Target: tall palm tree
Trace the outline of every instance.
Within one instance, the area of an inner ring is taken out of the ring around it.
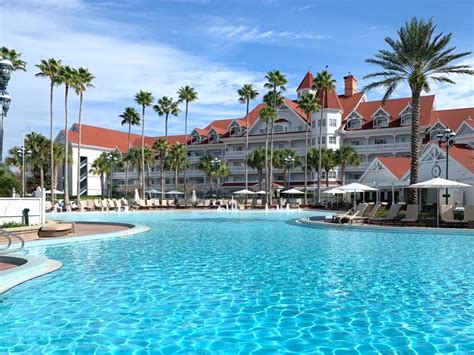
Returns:
[[[171,147],[168,157],[167,156],[170,169],[174,174],[174,186],[175,190],[178,190],[179,172],[184,170],[188,162],[187,156],[186,149],[185,145],[178,143]]]
[[[91,168],[90,172],[95,175],[99,175],[100,179],[101,190],[101,194],[102,200],[105,196],[105,177],[109,175],[110,173],[110,165],[108,161],[108,156],[109,152],[102,152],[94,161],[91,167]]]
[[[93,88],[94,86],[91,82],[96,78],[85,68],[81,67],[77,69],[76,81],[73,86],[76,93],[80,98],[79,104],[78,127],[78,141],[77,164],[77,203],[80,204],[80,197],[81,193],[80,188],[80,179],[81,157],[82,131],[82,118],[83,98],[84,92],[89,88]]]
[[[21,55],[23,54],[15,51],[17,50],[6,48],[8,47],[1,47],[0,50],[0,56],[4,58],[8,58],[12,63],[13,67],[13,70],[16,71],[20,70],[26,72],[26,65],[27,63],[25,61],[21,60]]]
[[[213,162],[215,157],[211,155],[206,155],[200,159],[199,165],[199,169],[203,171],[209,177],[210,187],[210,193],[212,196],[213,190],[213,183],[215,182],[218,187],[221,178],[229,175],[230,171],[229,166],[222,160],[220,164],[216,164]]]
[[[198,98],[198,94],[195,89],[187,85],[182,87],[178,90],[179,100],[185,102],[185,144],[186,156],[188,156],[188,146],[187,148],[188,140],[188,131],[187,127],[188,121],[188,107],[190,102],[195,102]],[[187,194],[187,165],[184,168],[184,197],[186,201]]]
[[[279,149],[275,150],[274,159],[273,163],[276,168],[283,169],[284,177],[284,185],[289,187],[288,183],[289,179],[289,170],[297,167],[301,165],[301,161],[295,150],[288,148]],[[287,161],[287,158],[292,158],[292,161]]]
[[[69,156],[69,146],[68,123],[68,100],[69,90],[71,87],[73,88],[77,80],[77,70],[69,66],[65,66],[61,68],[60,75],[60,81],[65,87],[65,100],[64,104],[65,114],[64,120],[65,124],[64,132],[65,136],[65,141],[64,145],[65,149],[65,157],[66,157]],[[65,206],[69,206],[69,161],[65,158],[64,165],[64,202]]]
[[[151,92],[148,92],[141,90],[135,95],[135,102],[142,107],[142,118],[141,123],[142,127],[141,148],[141,171],[144,172],[145,170],[145,151],[144,153],[145,145],[144,141],[145,133],[145,111],[146,107],[152,106],[154,98]],[[140,181],[142,196],[145,199],[145,189],[144,174],[142,174]]]
[[[312,89],[317,90],[317,95],[321,95],[321,103],[322,107],[320,111],[319,132],[319,138],[318,145],[319,149],[318,160],[318,176],[317,199],[318,203],[322,202],[321,201],[321,176],[320,172],[322,171],[321,167],[322,149],[322,141],[323,119],[324,108],[328,107],[327,97],[329,92],[335,90],[335,84],[337,82],[333,79],[331,74],[325,69],[317,74],[313,81]]]
[[[14,190],[18,191],[22,188],[20,182],[13,172],[5,165],[0,163],[0,197],[11,197]]]
[[[452,84],[456,83],[446,74],[461,74],[474,75],[472,68],[468,65],[454,65],[454,61],[471,54],[471,52],[454,53],[455,47],[449,47],[452,36],[451,32],[445,35],[443,33],[435,34],[436,26],[431,19],[427,21],[414,17],[397,31],[398,38],[385,37],[385,41],[389,46],[389,50],[381,50],[375,54],[375,58],[367,59],[366,62],[381,67],[382,71],[366,75],[364,79],[373,79],[377,80],[367,85],[363,90],[369,90],[380,87],[386,89],[382,101],[386,101],[400,84],[405,83],[409,85],[411,91],[412,101],[411,155],[410,184],[418,182],[419,158],[419,137],[420,99],[422,91],[430,92],[430,82],[447,83]],[[418,204],[418,194],[417,189],[409,189],[409,203]]]
[[[119,116],[122,120],[120,125],[128,125],[128,130],[127,153],[131,146],[131,127],[140,125],[140,116],[138,112],[135,108],[131,107],[126,107],[124,112]],[[128,178],[129,166],[127,162],[125,162],[126,166],[125,187],[125,197],[128,197]]]
[[[139,184],[138,188],[140,188],[143,174],[142,166],[141,161],[142,163],[142,158],[144,151],[142,151],[141,147],[130,147],[125,157],[125,161],[128,166],[137,167],[138,175],[138,180]],[[145,198],[143,194],[142,193],[142,198]]]
[[[163,96],[163,97],[158,100],[157,104],[153,106],[153,109],[157,112],[159,116],[164,116],[165,118],[165,139],[167,139],[168,135],[168,119],[170,114],[177,117],[180,111],[179,108],[179,101],[173,101],[172,97]]]
[[[306,117],[305,142],[304,168],[303,166],[304,174],[304,204],[307,205],[307,177],[308,173],[307,169],[308,165],[307,159],[308,153],[308,134],[311,128],[311,118],[313,113],[321,110],[321,106],[317,97],[312,93],[308,92],[303,94],[298,102],[299,108],[305,113]]]
[[[54,190],[58,188],[58,186],[59,166],[64,163],[66,155],[65,154],[65,146],[59,143],[54,143],[53,146],[53,157],[54,165],[53,172],[51,177],[52,183],[52,192],[54,192]],[[68,162],[72,164],[72,152],[68,150]]]
[[[329,181],[329,172],[335,167],[337,163],[335,155],[333,150],[329,148],[324,148],[321,152],[321,161],[322,167],[326,174],[326,188],[328,187]]]
[[[45,163],[47,159],[49,151],[49,140],[41,134],[35,132],[31,132],[25,136],[25,149],[31,152],[29,161],[32,169],[39,173],[40,179],[40,184],[41,188],[44,188],[44,177]]]
[[[269,186],[270,182],[269,171],[269,153],[268,155],[269,132],[270,122],[272,122],[278,117],[276,110],[272,107],[269,106],[264,108],[260,112],[260,120],[265,122],[266,126],[265,133],[266,131],[265,140],[265,186],[267,194],[267,203],[271,197],[269,195],[271,190]]]
[[[257,171],[257,178],[259,186],[259,189],[262,190],[263,170],[265,168],[266,164],[265,149],[261,148],[255,148],[249,153],[248,154],[246,160],[247,164],[250,168],[258,170]]]
[[[345,170],[347,166],[360,166],[360,157],[356,150],[352,146],[346,145],[342,145],[335,153],[335,157],[336,163],[340,166],[341,180],[343,186],[345,183]]]
[[[319,166],[319,158],[320,154],[319,153],[319,149],[314,148],[310,148],[308,151],[306,159],[307,159],[307,166],[310,171],[313,171],[319,175],[320,170],[318,170]]]
[[[61,60],[57,60],[53,58],[46,60],[41,60],[40,64],[35,65],[40,71],[34,76],[40,77],[44,77],[49,78],[50,82],[50,147],[50,163],[51,185],[51,201],[55,201],[55,197],[53,185],[54,159],[54,151],[53,153],[54,139],[53,135],[54,127],[53,103],[54,97],[54,87],[60,84],[60,74],[62,66]]]
[[[265,77],[267,81],[264,85],[265,88],[269,89],[272,94],[271,97],[271,105],[276,112],[278,117],[278,108],[282,105],[283,101],[281,94],[281,92],[285,91],[288,81],[285,75],[278,70],[274,70],[268,72]],[[271,135],[270,158],[269,181],[269,198],[270,204],[272,204],[273,188],[273,168],[272,164],[273,158],[273,136],[274,120],[273,120],[270,127]]]
[[[154,142],[153,147],[156,155],[160,162],[160,184],[161,198],[163,198],[165,193],[165,159],[167,155],[170,148],[168,141],[164,139],[158,139]]]
[[[259,94],[257,90],[253,86],[252,84],[244,84],[241,88],[237,90],[239,97],[239,103],[247,105],[246,106],[246,148],[245,150],[248,155],[249,152],[248,150],[249,146],[249,104],[251,100],[255,100]],[[248,189],[248,165],[249,167],[248,161],[246,161],[245,168],[245,188]]]
[[[144,153],[145,159],[146,177],[145,182],[145,186],[150,186],[150,182],[151,170],[152,166],[155,165],[156,160],[156,156],[154,150],[151,148],[153,147],[145,146]]]

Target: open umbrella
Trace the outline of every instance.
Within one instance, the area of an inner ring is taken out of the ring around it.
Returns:
[[[150,189],[152,190],[147,190],[146,193],[155,194],[161,193],[161,192],[155,189]]]
[[[305,193],[301,191],[293,188],[291,189],[280,192],[283,194],[303,194]]]
[[[235,194],[240,195],[253,195],[254,193],[254,192],[247,189],[242,189],[244,190],[240,190],[233,193]]]
[[[166,192],[167,195],[184,195],[184,193],[179,191],[173,190]]]
[[[343,192],[354,192],[354,210],[356,206],[356,202],[355,193],[359,192],[372,191],[377,191],[377,189],[369,186],[358,183],[352,183],[337,187],[337,189]]]
[[[408,187],[415,188],[436,189],[438,190],[442,188],[456,188],[469,187],[470,185],[453,180],[449,180],[437,177],[426,181],[413,184]],[[437,193],[437,227],[439,227],[439,190]]]
[[[64,194],[64,191],[62,191],[54,189],[54,193],[57,194]],[[51,194],[51,190],[46,190],[45,193],[47,194]]]
[[[193,204],[197,202],[197,200],[196,191],[194,190],[193,189],[192,194],[191,201]]]
[[[255,194],[260,195],[266,195],[266,192],[264,190],[260,190],[260,191],[255,192]]]
[[[135,189],[134,196],[134,202],[137,202],[137,204],[140,200],[140,196],[138,190],[139,189]]]

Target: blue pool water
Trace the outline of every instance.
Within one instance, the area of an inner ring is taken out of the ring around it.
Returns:
[[[189,352],[256,353],[292,352],[296,353],[393,352],[428,354],[439,352],[474,352],[474,236],[389,233],[311,228],[295,225],[289,222],[301,216],[316,215],[304,212],[282,213],[258,212],[225,213],[185,212],[110,214],[90,213],[81,215],[81,219],[127,221],[148,225],[152,231],[130,237],[33,248],[30,252],[62,261],[65,266],[58,271],[23,284],[0,296],[0,352],[51,353],[157,353]]]

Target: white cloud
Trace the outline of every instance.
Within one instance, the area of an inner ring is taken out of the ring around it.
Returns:
[[[227,39],[242,42],[246,42],[270,40],[279,40],[283,39],[288,40],[321,40],[329,38],[329,35],[315,33],[307,31],[300,32],[271,30],[262,30],[257,26],[252,27],[241,25],[239,26],[227,25],[221,26],[213,26],[209,28],[209,33],[217,37],[223,37]]]

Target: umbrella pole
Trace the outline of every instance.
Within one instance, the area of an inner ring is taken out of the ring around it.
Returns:
[[[439,194],[440,190],[438,188],[437,190],[437,228],[439,228]]]

